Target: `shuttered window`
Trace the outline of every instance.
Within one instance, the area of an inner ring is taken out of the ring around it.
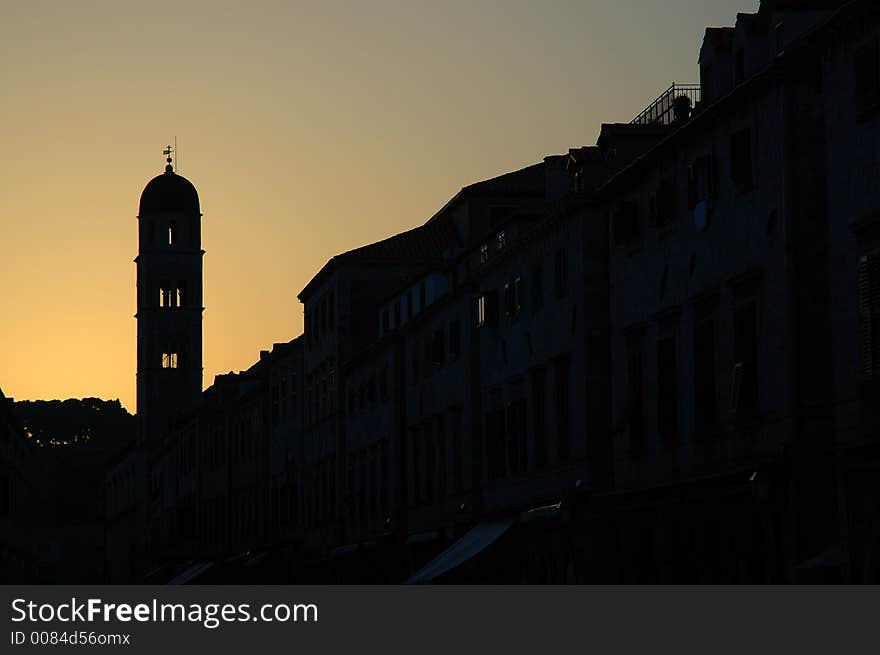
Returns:
[[[880,380],[880,250],[862,257],[859,263],[858,278],[858,294],[860,329],[861,355],[861,368],[863,376],[867,379]]]

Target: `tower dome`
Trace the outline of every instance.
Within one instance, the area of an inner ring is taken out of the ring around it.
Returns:
[[[155,213],[176,212],[191,215],[200,213],[199,197],[196,189],[190,181],[175,173],[169,160],[163,174],[157,176],[148,183],[141,194],[139,210],[140,214]]]

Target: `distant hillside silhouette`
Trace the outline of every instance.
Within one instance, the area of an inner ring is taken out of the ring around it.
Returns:
[[[38,401],[19,401],[14,403],[14,411],[37,445],[59,447],[86,447],[90,450],[115,450],[133,440],[135,433],[135,418],[121,404],[119,400],[108,401],[96,398]]]

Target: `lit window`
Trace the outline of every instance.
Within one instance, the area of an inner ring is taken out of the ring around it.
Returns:
[[[177,353],[162,353],[162,369],[177,369],[179,364],[179,357]]]
[[[503,250],[506,246],[506,234],[503,230],[498,233],[497,238],[497,246],[498,250]]]
[[[177,238],[176,221],[170,221],[168,228],[168,245],[172,245],[176,242]]]
[[[483,264],[487,263],[489,257],[488,244],[483,244],[480,248],[480,263]]]
[[[479,296],[476,301],[476,322],[477,326],[482,326],[486,324],[486,320],[487,316],[486,311],[486,296]]]

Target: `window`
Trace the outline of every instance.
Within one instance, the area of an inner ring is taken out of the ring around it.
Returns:
[[[751,130],[747,128],[731,134],[729,141],[730,167],[731,178],[737,193],[743,193],[751,189],[753,182],[753,171],[751,145]]]
[[[507,316],[515,316],[520,313],[523,307],[523,285],[521,277],[517,277],[515,280],[505,285],[504,292],[505,312]]]
[[[615,245],[620,246],[629,245],[637,241],[639,237],[639,228],[638,205],[632,201],[627,201],[619,204],[614,210],[612,216],[612,228]]]
[[[531,374],[532,415],[535,455],[535,464],[537,468],[542,468],[547,464],[546,423],[546,372],[544,368],[537,368]]]
[[[9,476],[5,473],[0,474],[0,517],[8,517],[12,512],[12,504],[11,481]]]
[[[574,174],[574,191],[576,194],[580,194],[584,193],[585,187],[585,177],[583,169],[578,169]]]
[[[689,167],[688,186],[688,207],[691,211],[700,203],[714,196],[716,191],[715,180],[715,164],[713,155],[706,155],[697,158]]]
[[[489,253],[488,244],[483,244],[480,248],[480,263],[483,264],[487,263],[489,258]]]
[[[699,436],[715,427],[717,414],[716,399],[715,321],[710,315],[698,321],[695,327],[694,338],[694,396],[695,428]]]
[[[858,295],[860,327],[861,361],[861,368],[864,379],[880,380],[880,251],[865,256],[860,259],[858,274]]]
[[[452,451],[453,462],[452,464],[454,489],[458,491],[463,490],[463,445],[462,422],[462,414],[461,410],[456,408],[452,410],[451,415],[452,445]]]
[[[516,312],[518,313],[523,310],[524,304],[524,293],[523,282],[522,278],[518,277],[514,281],[514,297]]]
[[[526,404],[524,400],[518,400],[508,405],[506,423],[507,454],[508,470],[511,475],[518,475],[524,473],[527,467],[527,441]]]
[[[505,410],[496,408],[487,413],[485,419],[486,450],[487,456],[488,476],[491,481],[505,476]],[[497,398],[494,402],[501,402]]]
[[[566,254],[564,250],[557,251],[554,259],[555,277],[555,292],[557,297],[562,297],[566,295],[568,290],[568,275],[566,258]]]
[[[507,245],[506,232],[503,230],[498,233],[496,238],[497,242],[497,248],[499,251],[504,249]]]
[[[540,264],[533,269],[532,276],[532,307],[533,311],[539,311],[543,306],[543,270]]]
[[[411,368],[413,381],[417,381],[419,378],[420,366],[419,368],[420,358],[420,343],[418,338],[415,338],[411,348]]]
[[[656,226],[660,227],[673,223],[676,217],[675,214],[676,208],[675,197],[676,191],[674,183],[670,180],[663,180],[652,195],[651,200],[650,217]]]
[[[177,307],[183,307],[185,299],[185,291],[186,285],[185,281],[179,281],[177,287],[175,291],[175,302]]]
[[[570,360],[568,356],[562,356],[556,360],[554,365],[555,373],[555,382],[557,433],[557,454],[559,460],[567,460],[571,455],[570,422]]]
[[[662,338],[657,343],[657,429],[661,439],[667,442],[673,442],[678,437],[677,340],[673,334]]]
[[[172,352],[164,352],[162,355],[162,369],[177,369],[179,365],[179,354]]]
[[[856,105],[859,112],[870,110],[880,102],[880,46],[878,46],[878,39],[875,38],[857,49],[855,55],[855,85]]]
[[[735,360],[733,375],[731,401],[731,413],[737,420],[746,420],[756,417],[758,406],[758,360],[757,337],[757,304],[755,300],[748,300],[734,310],[734,338]]]
[[[449,352],[450,358],[457,358],[461,352],[461,339],[460,320],[452,320],[449,325]]]
[[[380,396],[381,400],[385,401],[389,399],[388,382],[388,367],[383,367],[380,373],[379,380],[379,384]]]
[[[497,291],[488,291],[476,298],[475,305],[475,326],[480,327],[490,325],[494,325],[497,319],[498,309],[498,295]]]
[[[444,337],[444,332],[442,328],[441,329],[435,330],[433,334],[431,352],[431,361],[434,366],[440,366],[444,363],[445,357],[444,348],[445,344]]]
[[[736,51],[735,56],[734,84],[739,85],[743,83],[745,79],[745,54],[744,49],[741,48]]]
[[[632,450],[638,450],[643,446],[645,425],[644,416],[643,370],[643,361],[642,344],[643,336],[641,332],[627,336],[627,425],[629,437],[629,445]]]
[[[168,228],[168,245],[174,245],[177,240],[177,228],[176,221],[170,221]]]

